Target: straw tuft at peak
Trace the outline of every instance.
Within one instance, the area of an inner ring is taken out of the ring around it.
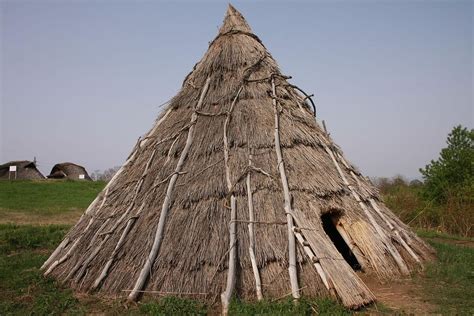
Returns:
[[[229,5],[225,15],[223,24],[219,30],[219,34],[226,33],[230,31],[238,31],[251,33],[252,31],[249,25],[246,21],[242,14],[230,4]]]

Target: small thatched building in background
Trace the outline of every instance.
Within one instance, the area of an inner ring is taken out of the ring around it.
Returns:
[[[43,174],[37,169],[35,162],[25,160],[23,161],[11,161],[4,164],[0,165],[0,180],[13,180],[17,179],[20,180],[39,180],[45,178]]]
[[[51,275],[79,291],[97,291],[115,297],[126,296],[132,301],[149,294],[185,296],[215,303],[221,300],[224,314],[233,295],[246,300],[275,299],[291,295],[297,300],[300,296],[331,296],[340,300],[345,306],[355,309],[373,302],[376,298],[362,279],[368,275],[384,282],[409,276],[432,257],[432,250],[386,207],[376,189],[346,158],[340,149],[315,119],[309,96],[305,95],[282,74],[276,62],[239,12],[230,6],[223,25],[204,56],[185,79],[180,92],[173,98],[147,135],[139,140],[127,161],[89,207],[43,266],[46,275]]]
[[[55,165],[52,169],[50,173],[47,177],[51,179],[60,179],[83,180],[87,180],[91,181],[91,178],[84,167],[70,162],[60,163]]]

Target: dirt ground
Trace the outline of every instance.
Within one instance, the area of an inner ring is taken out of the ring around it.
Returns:
[[[25,212],[0,209],[0,224],[12,223],[22,225],[71,225],[75,224],[80,217],[84,211],[79,209],[70,211],[63,213],[51,215],[41,214],[34,214]]]
[[[436,306],[423,299],[420,293],[422,290],[422,286],[416,283],[416,279],[407,278],[398,280],[383,284],[377,279],[373,277],[360,275],[362,279],[371,290],[376,297],[379,303],[380,303],[394,311],[403,315],[422,315],[433,314],[436,309]],[[370,309],[371,313],[378,314],[376,307]],[[384,314],[381,311],[380,314]]]
[[[442,238],[434,237],[436,238],[425,238],[426,240],[430,240],[442,243],[452,244],[458,246],[463,246],[467,247],[474,248],[474,241],[472,240],[458,240],[454,239]]]

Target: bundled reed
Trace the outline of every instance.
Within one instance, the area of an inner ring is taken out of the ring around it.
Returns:
[[[139,140],[126,163],[92,204],[43,266],[45,273],[65,282],[78,291],[99,291],[105,295],[124,296],[136,301],[143,294],[178,295],[196,298],[212,303],[222,302],[224,314],[231,295],[237,295],[245,299],[278,298],[290,293],[296,300],[300,295],[317,296],[333,295],[347,307],[358,308],[374,301],[375,297],[365,285],[323,228],[322,215],[330,214],[337,230],[351,250],[365,273],[372,273],[382,279],[394,278],[418,269],[432,256],[432,250],[384,206],[374,186],[346,161],[341,151],[317,123],[307,97],[299,92],[280,71],[275,61],[238,11],[229,6],[223,25],[204,56],[184,81],[181,91],[171,101],[150,132]]]

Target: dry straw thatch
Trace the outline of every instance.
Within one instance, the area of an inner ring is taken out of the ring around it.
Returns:
[[[39,180],[45,178],[41,172],[37,168],[35,162],[31,161],[23,160],[25,161],[11,161],[4,164],[0,165],[0,180]],[[10,172],[10,166],[16,166],[16,172]]]
[[[279,70],[278,65],[238,11],[229,6],[223,25],[204,56],[185,79],[181,91],[173,99],[147,135],[139,140],[127,161],[83,215],[43,266],[45,273],[65,282],[78,291],[99,291],[104,294],[137,300],[142,294],[175,295],[197,298],[212,303],[221,301],[225,313],[232,294],[247,300],[293,296],[334,296],[349,308],[358,308],[376,300],[354,270],[358,265],[366,273],[375,275],[383,280],[395,278],[420,268],[432,255],[432,250],[384,206],[374,186],[346,161],[341,151],[316,122],[307,101]],[[339,241],[332,240],[329,235],[338,235]]]
[[[61,179],[82,180],[86,180],[90,181],[92,180],[84,167],[70,162],[65,162],[63,163],[59,163],[54,165],[50,173],[47,177],[51,179]]]

